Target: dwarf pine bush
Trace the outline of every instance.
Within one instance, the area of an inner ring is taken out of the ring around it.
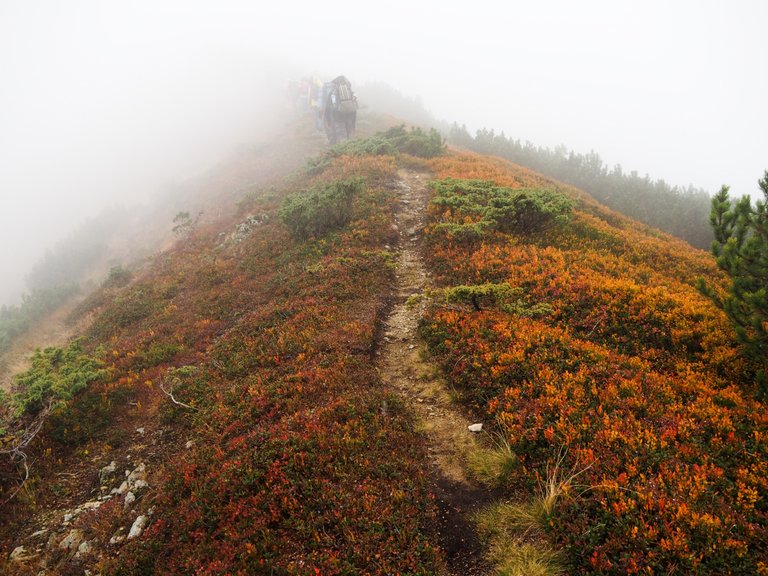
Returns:
[[[450,215],[452,220],[463,221],[459,226],[472,226],[472,232],[476,234],[488,229],[494,229],[501,232],[521,234],[538,232],[554,224],[567,221],[573,208],[573,202],[559,191],[548,189],[515,189],[499,186],[488,180],[461,180],[448,178],[431,183],[436,194],[432,201],[433,206]],[[472,219],[471,223],[467,224],[466,219]]]
[[[352,217],[353,198],[363,192],[364,186],[360,179],[347,179],[319,185],[309,189],[288,196],[283,203],[278,215],[294,237],[301,239],[321,236],[329,231],[343,227]]]

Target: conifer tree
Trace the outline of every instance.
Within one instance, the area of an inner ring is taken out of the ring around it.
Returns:
[[[747,357],[758,364],[758,380],[766,391],[766,369],[768,365],[768,169],[758,183],[764,198],[756,201],[754,208],[748,195],[737,201],[730,201],[728,187],[724,186],[713,199],[710,220],[715,237],[711,248],[719,267],[727,273],[731,280],[727,296],[718,299],[711,288],[700,282],[700,288],[724,310],[732,322]]]

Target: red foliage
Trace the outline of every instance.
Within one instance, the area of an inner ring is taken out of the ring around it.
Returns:
[[[698,274],[719,278],[708,255],[663,237],[652,236],[581,196],[571,222],[533,238],[490,234],[478,245],[445,240],[430,242],[427,256],[442,286],[504,281],[522,289],[520,313],[433,308],[422,329],[450,381],[495,419],[522,463],[510,486],[533,488],[563,447],[574,471],[586,468],[552,519],[552,537],[568,553],[572,573],[656,573],[673,569],[699,574],[756,573],[768,554],[768,416],[764,406],[750,396],[748,370],[737,358],[732,330],[725,317],[693,288]],[[440,177],[472,177],[488,173],[497,183],[527,182],[527,173],[501,161],[467,156],[432,163]],[[435,221],[444,221],[448,214],[434,214]],[[525,315],[537,305],[535,319]]]

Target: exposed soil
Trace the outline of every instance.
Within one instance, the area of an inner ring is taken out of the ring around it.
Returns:
[[[474,484],[466,475],[463,457],[478,446],[476,438],[467,428],[472,422],[453,402],[450,392],[434,366],[424,361],[425,351],[418,338],[417,330],[424,304],[407,305],[409,296],[422,293],[431,283],[420,253],[421,237],[429,194],[427,186],[429,175],[402,169],[399,173],[399,207],[395,220],[399,235],[397,281],[393,307],[386,320],[377,355],[377,365],[383,381],[397,390],[413,409],[419,429],[426,435],[430,457],[429,469],[439,515],[437,530],[439,543],[446,556],[448,574],[477,575],[490,573],[490,569],[483,559],[481,546],[470,516],[493,498],[490,491]]]

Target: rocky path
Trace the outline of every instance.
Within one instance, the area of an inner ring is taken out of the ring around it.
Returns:
[[[416,415],[417,425],[428,439],[430,459],[430,475],[440,515],[437,529],[439,542],[446,555],[448,573],[465,576],[487,574],[490,568],[482,560],[482,551],[470,516],[491,499],[488,491],[474,484],[466,475],[463,462],[466,455],[476,448],[476,438],[467,428],[473,422],[460,412],[453,402],[449,391],[433,366],[422,359],[424,350],[418,339],[417,328],[424,305],[409,306],[405,303],[411,295],[422,293],[429,285],[429,277],[420,254],[421,237],[428,198],[428,175],[402,169],[399,173],[399,209],[395,217],[400,237],[398,250],[397,281],[394,306],[385,322],[382,340],[379,344],[378,368],[384,382],[396,389],[408,402]]]

